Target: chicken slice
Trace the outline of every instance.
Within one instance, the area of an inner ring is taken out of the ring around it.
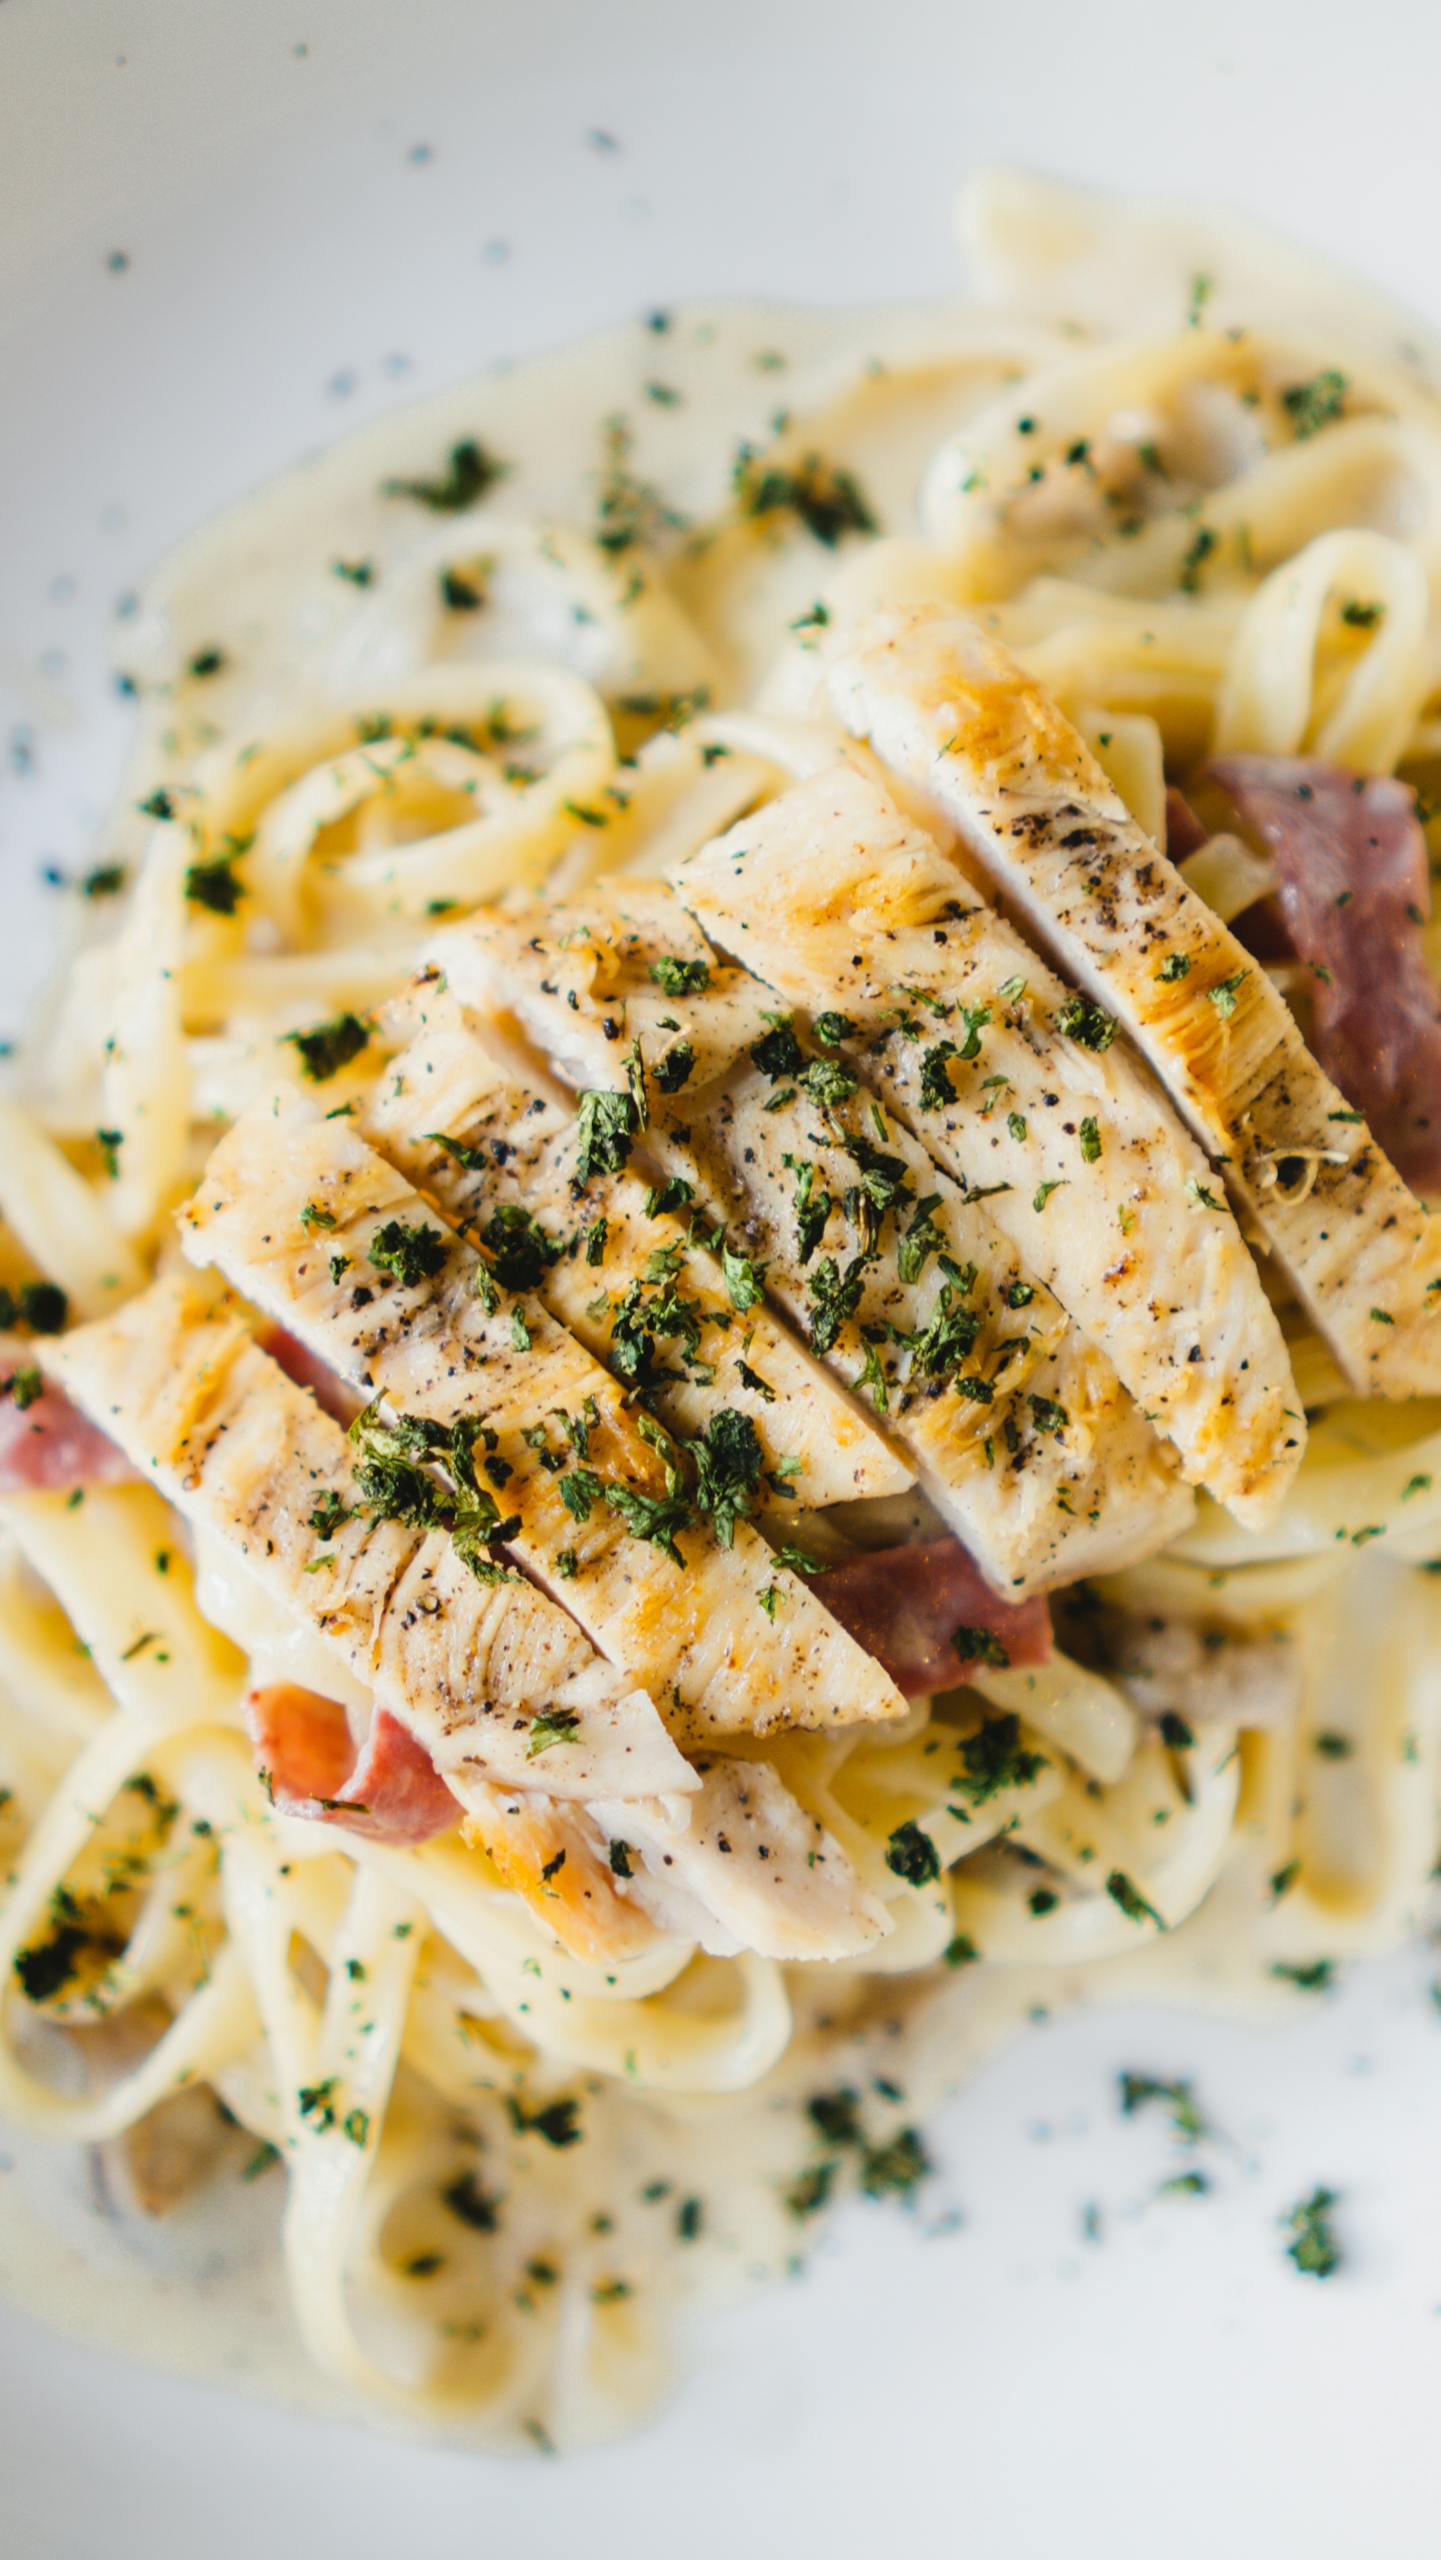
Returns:
[[[510,1009],[571,1082],[610,1093],[623,1120],[627,1094],[613,1084],[621,1052],[643,1065],[647,1126],[627,1133],[670,1178],[686,1179],[744,1247],[763,1283],[841,1378],[884,1404],[885,1425],[907,1449],[932,1500],[1001,1591],[1031,1590],[1097,1567],[1097,1557],[1146,1552],[1184,1525],[1190,1498],[1103,1354],[1086,1345],[1046,1287],[1032,1280],[994,1223],[823,1049],[790,1075],[795,1036],[767,1005],[764,990],[714,951],[673,897],[654,885],[630,883],[607,901],[475,918],[445,942],[448,981],[461,999]],[[707,1061],[678,1081],[668,1061],[677,1054]],[[657,994],[657,969],[683,992]]]
[[[954,865],[868,774],[841,764],[797,785],[700,851],[677,884],[709,934],[800,1006],[837,1006],[855,1033],[843,1046],[937,1161],[971,1187],[987,1191],[989,1212],[1181,1454],[1186,1473],[1249,1521],[1272,1513],[1299,1462],[1305,1431],[1279,1326],[1234,1219],[1202,1155],[1143,1071],[1114,1044],[1111,1020],[1071,994],[990,906],[964,893]]]
[[[1441,1390],[1441,1223],[1428,1216],[1306,1046],[1282,998],[1260,967],[1136,825],[1078,734],[1005,649],[949,608],[917,606],[836,634],[828,685],[837,713],[933,810],[1091,996],[1119,1020],[1145,1054],[1217,1163],[1351,1380],[1362,1392],[1404,1397]]]
[[[663,1210],[640,1177],[626,1170],[593,1176],[579,1202],[574,1187],[578,1130],[572,1106],[497,1044],[488,1046],[443,984],[422,981],[397,1016],[411,1037],[360,1105],[357,1125],[371,1145],[433,1201],[443,1217],[490,1245],[504,1269],[508,1262],[596,1359],[620,1366],[624,1349],[629,1384],[646,1383],[654,1408],[674,1431],[694,1436],[724,1407],[746,1414],[756,1430],[765,1468],[812,1507],[901,1493],[913,1482],[912,1470],[775,1317],[733,1265],[729,1289],[717,1257],[693,1240],[685,1205]]]
[[[253,1106],[216,1149],[182,1218],[187,1252],[218,1265],[233,1284],[352,1382],[383,1398],[417,1445],[378,1444],[422,1463],[441,1446],[496,1535],[577,1620],[600,1651],[665,1701],[671,1729],[691,1740],[789,1725],[834,1726],[905,1713],[901,1692],[734,1508],[705,1514],[682,1493],[668,1442],[629,1409],[622,1386],[531,1296],[505,1293],[476,1249],[434,1224],[414,1188],[344,1122],[296,1101]]]
[[[618,1792],[628,1799],[688,1792],[697,1783],[646,1694],[602,1661],[571,1619],[520,1578],[477,1581],[448,1534],[365,1517],[345,1433],[260,1350],[232,1306],[210,1307],[177,1275],[163,1279],[110,1316],[35,1347],[44,1366],[187,1517],[215,1533],[278,1602],[314,1628],[342,1663],[421,1741],[463,1805],[474,1780],[574,1796]]]
[[[521,1896],[564,1948],[584,1962],[603,1964],[621,1961],[654,1945],[658,1934],[655,1922],[615,1879],[604,1841],[582,1807],[537,1793],[516,1793],[472,1783],[467,1798],[464,1838],[485,1851],[504,1886]],[[662,1831],[665,1827],[664,1810],[659,1804],[626,1808]]]
[[[637,1890],[658,1916],[693,1929],[705,1949],[722,1955],[742,1946],[779,1961],[833,1959],[859,1954],[893,1926],[883,1906],[863,1888],[850,1862],[819,1820],[805,1811],[774,1769],[764,1762],[705,1756],[698,1761],[702,1791],[688,1801],[685,1829],[676,1831],[655,1808],[597,1801],[590,1810],[611,1844],[610,1856],[638,1879]]]

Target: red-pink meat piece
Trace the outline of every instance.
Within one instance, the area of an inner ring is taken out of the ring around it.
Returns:
[[[1410,788],[1389,777],[1363,777],[1316,759],[1238,755],[1217,760],[1207,770],[1234,803],[1242,823],[1268,851],[1278,876],[1277,900],[1291,948],[1314,972],[1311,1046],[1405,1180],[1426,1191],[1441,1188],[1441,991],[1426,962],[1421,931],[1431,905],[1427,849]]]
[[[357,1757],[344,1708],[337,1701],[296,1685],[280,1682],[252,1691],[246,1703],[246,1720],[260,1768],[267,1774],[273,1802],[283,1811],[347,1828],[369,1839],[413,1846],[452,1828],[462,1810],[424,1748],[388,1709],[376,1708],[365,1743]]]
[[[82,1415],[58,1386],[49,1383],[23,1408],[11,1382],[34,1365],[22,1353],[16,1356],[13,1346],[0,1350],[0,1494],[38,1490],[68,1492],[130,1480],[135,1473],[118,1446]]]
[[[1044,1663],[1052,1651],[1049,1613],[1044,1597],[1014,1603],[995,1594],[960,1541],[949,1537],[875,1550],[824,1571],[814,1585],[825,1607],[885,1668],[905,1695],[916,1696],[964,1684],[968,1664],[980,1661],[1024,1667]]]
[[[1166,793],[1166,828],[1165,849],[1172,863],[1181,863],[1208,841],[1207,830],[1181,791],[1170,786]]]
[[[347,1427],[365,1402],[340,1376],[285,1327],[270,1324],[260,1333],[261,1346],[292,1381],[313,1393],[320,1408]]]

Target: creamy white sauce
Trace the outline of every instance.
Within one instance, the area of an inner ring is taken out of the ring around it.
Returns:
[[[497,514],[591,525],[607,463],[607,421],[622,416],[632,437],[625,467],[689,519],[721,508],[738,446],[769,442],[777,413],[852,387],[826,421],[826,456],[858,473],[886,531],[908,531],[920,466],[943,434],[998,388],[1010,365],[968,352],[974,321],[964,314],[843,315],[730,309],[681,312],[661,331],[640,322],[424,404],[346,441],[225,514],[157,577],[139,623],[140,669],[165,685],[146,705],[147,743],[169,726],[198,743],[212,721],[262,737],[322,665],[382,694],[388,671],[385,609],[418,537],[415,507],[380,493],[387,480],[435,473],[459,438],[477,435],[508,467],[493,499]],[[0,2280],[8,2297],[57,2327],[155,2363],[317,2409],[354,2407],[310,2365],[292,2330],[273,2233],[282,2176],[199,2196],[165,2227],[120,2226],[98,2218],[84,2156],[7,2132],[0,2136]],[[775,2153],[776,2092],[841,2082],[869,2063],[905,2081],[905,2119],[926,2123],[942,2097],[1034,2012],[1144,2000],[1276,2015],[1291,1996],[1270,1980],[1251,1920],[1257,1883],[1244,1854],[1198,1916],[1167,1940],[1139,1939],[1133,1955],[1087,1967],[977,1966],[942,1978],[870,1980],[863,2037],[799,2035],[778,2076],[759,2093],[686,2117],[684,2177],[714,2200],[719,2222],[735,2158]],[[741,701],[830,563],[810,545],[726,556],[678,572],[726,596],[735,658],[718,673],[721,699]],[[276,1675],[337,1689],[335,1662],[277,1621],[242,1576],[206,1555],[201,1586],[204,1605]],[[624,2156],[635,2179],[649,2156],[674,2174],[674,2128],[664,2114],[622,2094]],[[517,647],[502,591],[496,613],[435,618],[439,645],[505,657]],[[556,631],[556,647],[582,674],[596,673],[584,627]],[[1018,371],[1047,343],[1041,314],[1011,329]],[[224,669],[204,683],[163,674],[218,646]],[[802,2016],[825,2008],[835,1994],[813,1976],[794,1985]],[[335,575],[336,561],[372,564],[367,588]],[[733,2283],[738,2271],[716,2252],[706,2281]],[[457,520],[440,518],[432,529],[453,543]],[[793,2139],[777,2165],[795,2168]],[[414,612],[435,610],[417,588]]]

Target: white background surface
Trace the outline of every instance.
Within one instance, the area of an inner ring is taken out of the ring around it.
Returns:
[[[0,0],[0,1031],[15,1028],[58,899],[33,887],[41,860],[78,868],[122,738],[105,623],[116,599],[171,540],[234,492],[385,404],[633,308],[712,290],[849,299],[946,287],[953,183],[969,165],[1006,158],[1133,189],[1220,196],[1288,224],[1441,314],[1436,128],[1441,22],[1429,0],[1244,0],[1181,9],[1126,0],[879,0],[731,0],[709,11],[657,0]],[[481,2463],[290,2420],[108,2362],[0,2312],[0,2545],[7,2560],[424,2554],[841,2554],[938,2548],[1175,2560],[1418,2560],[1438,2547],[1434,2449],[1441,2389],[1441,2021],[1429,1999],[1430,1952],[1363,1975],[1279,2034],[1150,2016],[1037,2030],[954,2109],[939,2139],[963,2229],[928,2241],[897,2216],[858,2214],[804,2283],[727,2321],[701,2341],[685,2396],[641,2441],[566,2467]],[[1178,2160],[1158,2119],[1118,2119],[1116,2067],[1190,2072],[1227,2139],[1206,2156],[1217,2191],[1200,2204],[1155,2199]],[[1320,2180],[1342,2189],[1347,2269],[1328,2286],[1298,2280],[1282,2257],[1276,2214]],[[1079,2237],[1085,2200],[1103,2205],[1102,2244]]]

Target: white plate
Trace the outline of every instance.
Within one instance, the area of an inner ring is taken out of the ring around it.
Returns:
[[[1149,0],[1032,0],[1025,12],[952,0],[735,0],[707,14],[652,0],[257,0],[227,10],[162,0],[14,0],[0,12],[0,861],[0,1031],[14,1028],[64,898],[34,885],[41,862],[79,869],[124,736],[105,617],[160,550],[226,498],[362,416],[604,318],[705,290],[847,299],[930,292],[952,280],[947,207],[966,166],[1007,158],[1150,192],[1217,193],[1287,224],[1433,308],[1440,23],[1415,1],[1223,0],[1184,13]],[[1433,2129],[1441,2120],[1441,2040],[1422,1954],[1366,1972],[1279,2034],[1151,2015],[1038,2029],[953,2109],[939,2140],[964,2227],[928,2241],[898,2217],[857,2211],[805,2281],[703,2335],[683,2397],[641,2441],[562,2467],[477,2462],[297,2420],[129,2368],[0,2312],[0,2540],[10,2560],[90,2560],[102,2549],[158,2560],[480,2550],[809,2554],[976,2544],[1017,2560],[1040,2554],[1403,2560],[1432,2550],[1441,2269]],[[1117,2067],[1192,2073],[1226,2134],[1205,2202],[1155,2200],[1176,2162],[1159,2122],[1118,2118]],[[1326,2287],[1298,2279],[1283,2259],[1276,2214],[1321,2180],[1342,2190],[1346,2270]],[[1101,2243],[1081,2239],[1081,2208],[1103,2205]]]

